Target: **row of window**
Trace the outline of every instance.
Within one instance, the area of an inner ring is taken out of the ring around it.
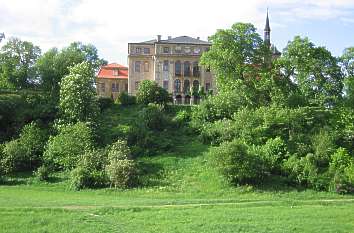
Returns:
[[[142,62],[140,61],[135,61],[134,67],[134,71],[137,72],[141,72],[141,68]],[[149,72],[150,66],[149,62],[145,61],[143,64],[143,71],[145,72]]]
[[[188,93],[194,91],[198,91],[199,89],[199,85],[200,85],[198,80],[194,80],[192,84],[192,89],[191,91],[190,81],[188,80],[184,80],[183,87],[183,93]],[[181,85],[181,80],[177,79],[174,82],[174,92],[177,93],[181,93],[182,86]],[[169,85],[169,81],[168,80],[164,80],[163,83],[163,88],[167,90],[168,90]],[[211,83],[206,83],[205,88],[205,90],[207,93],[210,89],[211,91]],[[140,82],[136,80],[135,85],[135,90],[138,90]]]
[[[180,54],[183,52],[186,54],[190,54],[192,53],[197,55],[201,53],[201,49],[198,47],[193,48],[188,46],[183,47],[183,50],[181,46],[176,46],[175,48],[174,46],[174,51],[176,54]],[[136,47],[135,50],[135,54],[150,54],[150,48],[143,47]],[[170,54],[171,52],[171,48],[166,46],[162,48],[162,53],[166,54]],[[205,51],[208,51],[209,49],[210,48],[205,48]]]
[[[119,92],[119,83],[112,83],[111,86],[111,91],[114,92]],[[105,83],[101,83],[100,86],[101,88],[101,92],[105,92],[106,91],[106,87]],[[125,91],[128,91],[128,84],[125,84]]]

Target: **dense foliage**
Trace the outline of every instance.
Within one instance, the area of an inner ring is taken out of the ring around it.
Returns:
[[[168,92],[163,88],[159,86],[156,82],[148,80],[144,80],[139,84],[139,88],[137,94],[137,103],[146,105],[150,103],[160,104],[164,105],[171,101],[171,99]]]

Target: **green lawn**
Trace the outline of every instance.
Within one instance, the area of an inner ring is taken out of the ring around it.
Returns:
[[[209,147],[202,144],[193,136],[177,139],[174,151],[149,157],[140,158],[138,162],[144,168],[141,180],[142,186],[127,191],[110,189],[105,189],[74,191],[68,189],[67,173],[58,173],[50,183],[39,182],[30,174],[19,174],[9,179],[0,186],[0,232],[190,232],[354,232],[354,196],[308,190],[300,190],[282,185],[266,185],[262,187],[230,187],[218,173],[209,161],[208,154]],[[134,107],[122,111],[116,109],[106,114],[105,119],[111,119],[106,127],[110,136],[105,141],[124,132],[125,127],[129,127],[129,121],[134,115]],[[119,126],[112,122],[119,122]]]

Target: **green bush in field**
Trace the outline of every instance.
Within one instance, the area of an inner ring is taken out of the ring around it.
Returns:
[[[136,97],[134,96],[130,96],[127,92],[123,92],[119,94],[117,100],[115,100],[121,104],[121,105],[126,106],[136,104]]]
[[[147,105],[150,103],[152,103],[164,105],[171,101],[171,98],[168,92],[163,88],[159,86],[156,82],[148,80],[143,80],[139,85],[139,86],[136,98],[137,98],[137,103]]]
[[[68,125],[63,127],[56,136],[51,136],[46,147],[44,154],[45,163],[49,166],[53,166],[54,168],[59,169],[69,170],[77,166],[79,160],[81,155],[87,151],[92,150],[93,146],[92,130],[88,127],[86,123],[80,122],[73,125]]]
[[[350,155],[347,150],[343,148],[340,148],[336,150],[336,151],[331,157],[331,163],[330,161],[329,171],[333,178],[332,177],[331,185],[330,189],[340,193],[343,193],[354,192],[354,160],[353,156]]]
[[[111,186],[113,186],[116,188],[128,188],[136,185],[137,172],[137,168],[135,162],[129,158],[131,157],[130,150],[125,141],[118,140],[118,141],[112,144],[108,151],[108,162],[105,169]]]
[[[50,170],[47,166],[43,165],[41,166],[40,166],[34,174],[36,178],[40,181],[48,181],[51,171]]]
[[[2,163],[7,173],[16,171],[20,171],[31,170],[39,166],[42,162],[42,156],[45,144],[47,140],[47,132],[39,127],[38,124],[32,122],[32,123],[25,125],[22,130],[19,138],[6,143],[3,149],[3,156]]]
[[[79,161],[77,167],[72,170],[70,174],[70,187],[73,189],[78,190],[86,188],[95,188],[104,187],[107,183],[108,180],[105,171],[105,167],[107,163],[107,154],[105,150],[93,150],[85,152],[81,157]]]
[[[147,128],[151,130],[154,130],[159,131],[163,130],[167,127],[169,123],[166,115],[164,111],[164,107],[162,105],[152,104],[148,104],[146,107],[141,110],[139,120],[144,123]]]
[[[250,184],[259,183],[265,178],[266,174],[266,166],[264,161],[262,157],[253,152],[245,143],[238,140],[234,140],[232,141],[223,143],[212,151],[213,156],[218,167],[221,173],[226,177],[228,181],[234,184],[240,185],[241,184]]]

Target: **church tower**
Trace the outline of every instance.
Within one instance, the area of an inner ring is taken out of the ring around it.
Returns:
[[[270,36],[271,29],[270,28],[269,22],[268,9],[267,10],[266,25],[265,24],[264,35],[264,42],[267,46],[269,49],[271,45]]]

